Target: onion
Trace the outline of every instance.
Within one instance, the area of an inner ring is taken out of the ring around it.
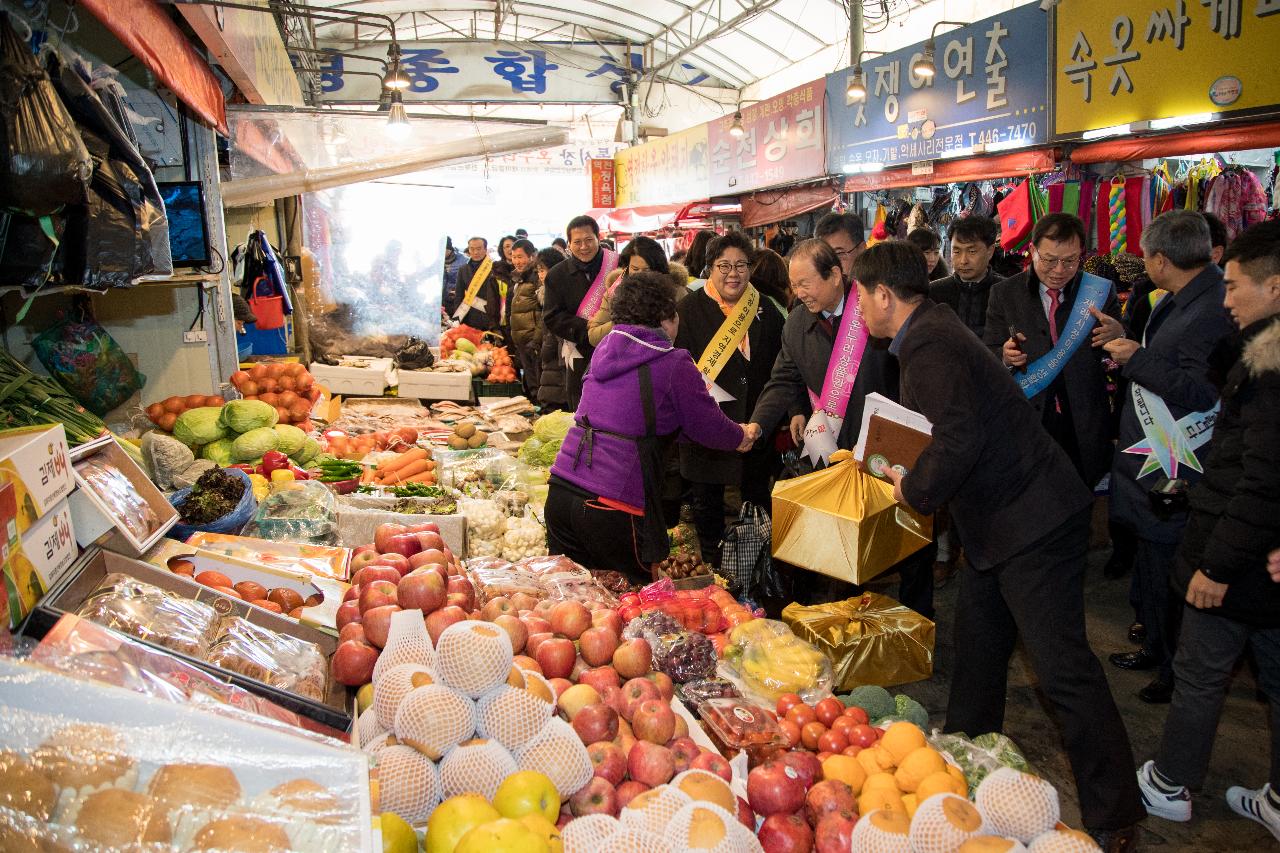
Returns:
[[[300,399],[294,391],[286,390],[278,395],[278,401],[281,406],[292,409],[295,403]]]
[[[259,386],[262,392],[275,392],[279,390],[277,379],[267,377],[259,381]]]
[[[165,409],[163,403],[158,402],[152,404],[146,408],[147,417],[154,423],[158,423],[159,418],[165,414]]]
[[[272,392],[264,392],[259,397],[260,400],[272,406],[277,406],[279,403],[279,399],[278,395]]]
[[[186,408],[184,397],[173,396],[166,399],[163,403],[164,410],[175,415],[175,420],[177,414],[181,414]]]
[[[158,426],[163,430],[168,431],[172,431],[178,415],[173,412],[167,412],[159,418]]]
[[[282,391],[293,391],[296,387],[296,380],[290,376],[286,375],[277,380],[279,389]]]
[[[250,377],[249,373],[242,370],[238,370],[231,375],[230,381],[238,390],[245,382],[249,381]]]
[[[248,380],[239,389],[245,397],[255,397],[259,394],[261,390],[258,383],[256,381]]]
[[[268,366],[260,363],[254,365],[249,372],[249,378],[259,383],[260,381],[268,376]]]

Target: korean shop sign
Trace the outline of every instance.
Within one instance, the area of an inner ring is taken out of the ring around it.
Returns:
[[[1277,46],[1280,42],[1280,0],[1125,0],[1064,0],[1057,8],[1055,40],[1055,131],[1062,135],[1142,121],[1210,113],[1222,113],[1280,104]]]
[[[736,138],[729,132],[734,120],[731,113],[708,124],[710,187],[711,195],[732,195],[760,188],[825,176],[825,141],[823,123],[824,80],[817,80],[758,103],[741,107],[743,135]]]
[[[931,80],[915,76],[912,64],[923,55],[923,43],[882,56],[868,56],[864,61],[866,99],[852,102],[845,94],[851,67],[827,76],[828,132],[827,169],[836,174],[851,165],[875,163],[891,166],[933,159],[972,149],[976,144],[1020,147],[1044,143],[1049,135],[1046,56],[1048,43],[1047,15],[1034,3],[937,35],[935,62],[936,74]]]
[[[622,64],[629,51],[622,45],[591,49],[550,42],[433,41],[402,42],[402,67],[411,84],[403,93],[404,101],[592,103],[618,103],[621,86],[627,72]],[[379,80],[366,74],[381,72],[377,63],[338,55],[318,58],[322,99],[331,102],[376,102],[381,89]],[[687,85],[715,85],[717,81],[687,63],[670,72]],[[381,43],[343,51],[383,61],[387,56],[387,44]],[[628,61],[632,71],[643,71],[642,53],[632,52]]]
[[[615,204],[619,207],[654,204],[670,204],[709,198],[708,168],[708,126],[703,124],[644,144],[619,151],[615,157]]]

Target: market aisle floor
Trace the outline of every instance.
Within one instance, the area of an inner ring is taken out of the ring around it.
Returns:
[[[1230,785],[1262,786],[1269,768],[1268,712],[1256,691],[1256,681],[1248,666],[1243,664],[1236,675],[1223,714],[1204,791],[1195,799],[1195,818],[1186,825],[1149,817],[1142,825],[1141,850],[1214,852],[1280,849],[1266,829],[1231,813],[1222,796]],[[1108,653],[1133,650],[1125,636],[1133,615],[1127,601],[1129,579],[1106,580],[1101,569],[1110,549],[1102,548],[1091,553],[1086,590],[1089,635],[1095,652],[1101,660],[1124,718],[1139,762],[1154,756],[1169,705],[1151,706],[1138,700],[1135,693],[1150,680],[1151,674],[1120,671],[1105,661]],[[1074,787],[1058,732],[1049,720],[1034,686],[1034,678],[1025,657],[1018,653],[1011,672],[1005,731],[1023,750],[1031,764],[1062,791],[1063,818],[1073,826],[1081,826]],[[943,722],[953,654],[952,628],[958,580],[940,589],[937,594],[938,630],[934,677],[929,681],[902,688],[932,712],[931,723],[939,728]]]

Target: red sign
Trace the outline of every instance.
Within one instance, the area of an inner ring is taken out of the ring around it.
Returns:
[[[824,108],[825,80],[818,80],[741,109],[743,134],[735,137],[730,131],[734,121],[732,113],[708,124],[710,188],[712,196],[734,195],[756,189],[821,177],[826,174],[825,161]]]
[[[613,208],[615,204],[615,165],[613,159],[601,159],[597,158],[590,161],[590,167],[592,200],[591,207],[596,208]]]

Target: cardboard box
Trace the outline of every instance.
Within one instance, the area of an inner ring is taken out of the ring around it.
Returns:
[[[79,553],[73,528],[72,516],[67,501],[64,500],[48,512],[22,535],[17,545],[9,548],[3,564],[3,584],[7,603],[9,627],[15,628],[65,576]]]
[[[342,581],[350,577],[351,549],[342,547],[266,540],[259,538],[199,531],[187,539],[187,544],[215,553],[223,554],[260,565]]]
[[[378,396],[382,395],[387,387],[397,384],[396,373],[393,361],[389,358],[377,358],[343,357],[343,363],[336,366],[313,363],[308,368],[313,377],[333,393],[350,395],[354,394]]]
[[[452,552],[461,560],[466,554],[466,522],[462,514],[444,515],[435,515],[395,512],[393,507],[416,500],[412,498],[379,497],[363,495],[352,495],[339,497],[338,528],[339,541],[352,547],[372,543],[377,526],[386,523],[408,525],[431,522],[439,526],[441,536]]]
[[[402,398],[416,398],[429,401],[448,400],[468,402],[472,399],[472,378],[469,373],[457,372],[409,371],[401,369],[398,373],[398,396]]]
[[[75,486],[64,428],[60,423],[52,426],[22,428],[0,432],[0,545],[11,545],[39,519],[71,493]]]
[[[70,503],[77,539],[81,547],[86,548],[93,544],[100,544],[116,552],[136,557],[144,554],[153,547],[178,520],[178,513],[142,469],[113,441],[104,445],[98,452],[79,462],[73,468],[79,488],[71,495]],[[131,530],[117,512],[88,482],[80,473],[82,464],[90,459],[108,463],[120,471],[130,482],[135,492],[145,500],[161,523],[146,536],[141,539]]]

